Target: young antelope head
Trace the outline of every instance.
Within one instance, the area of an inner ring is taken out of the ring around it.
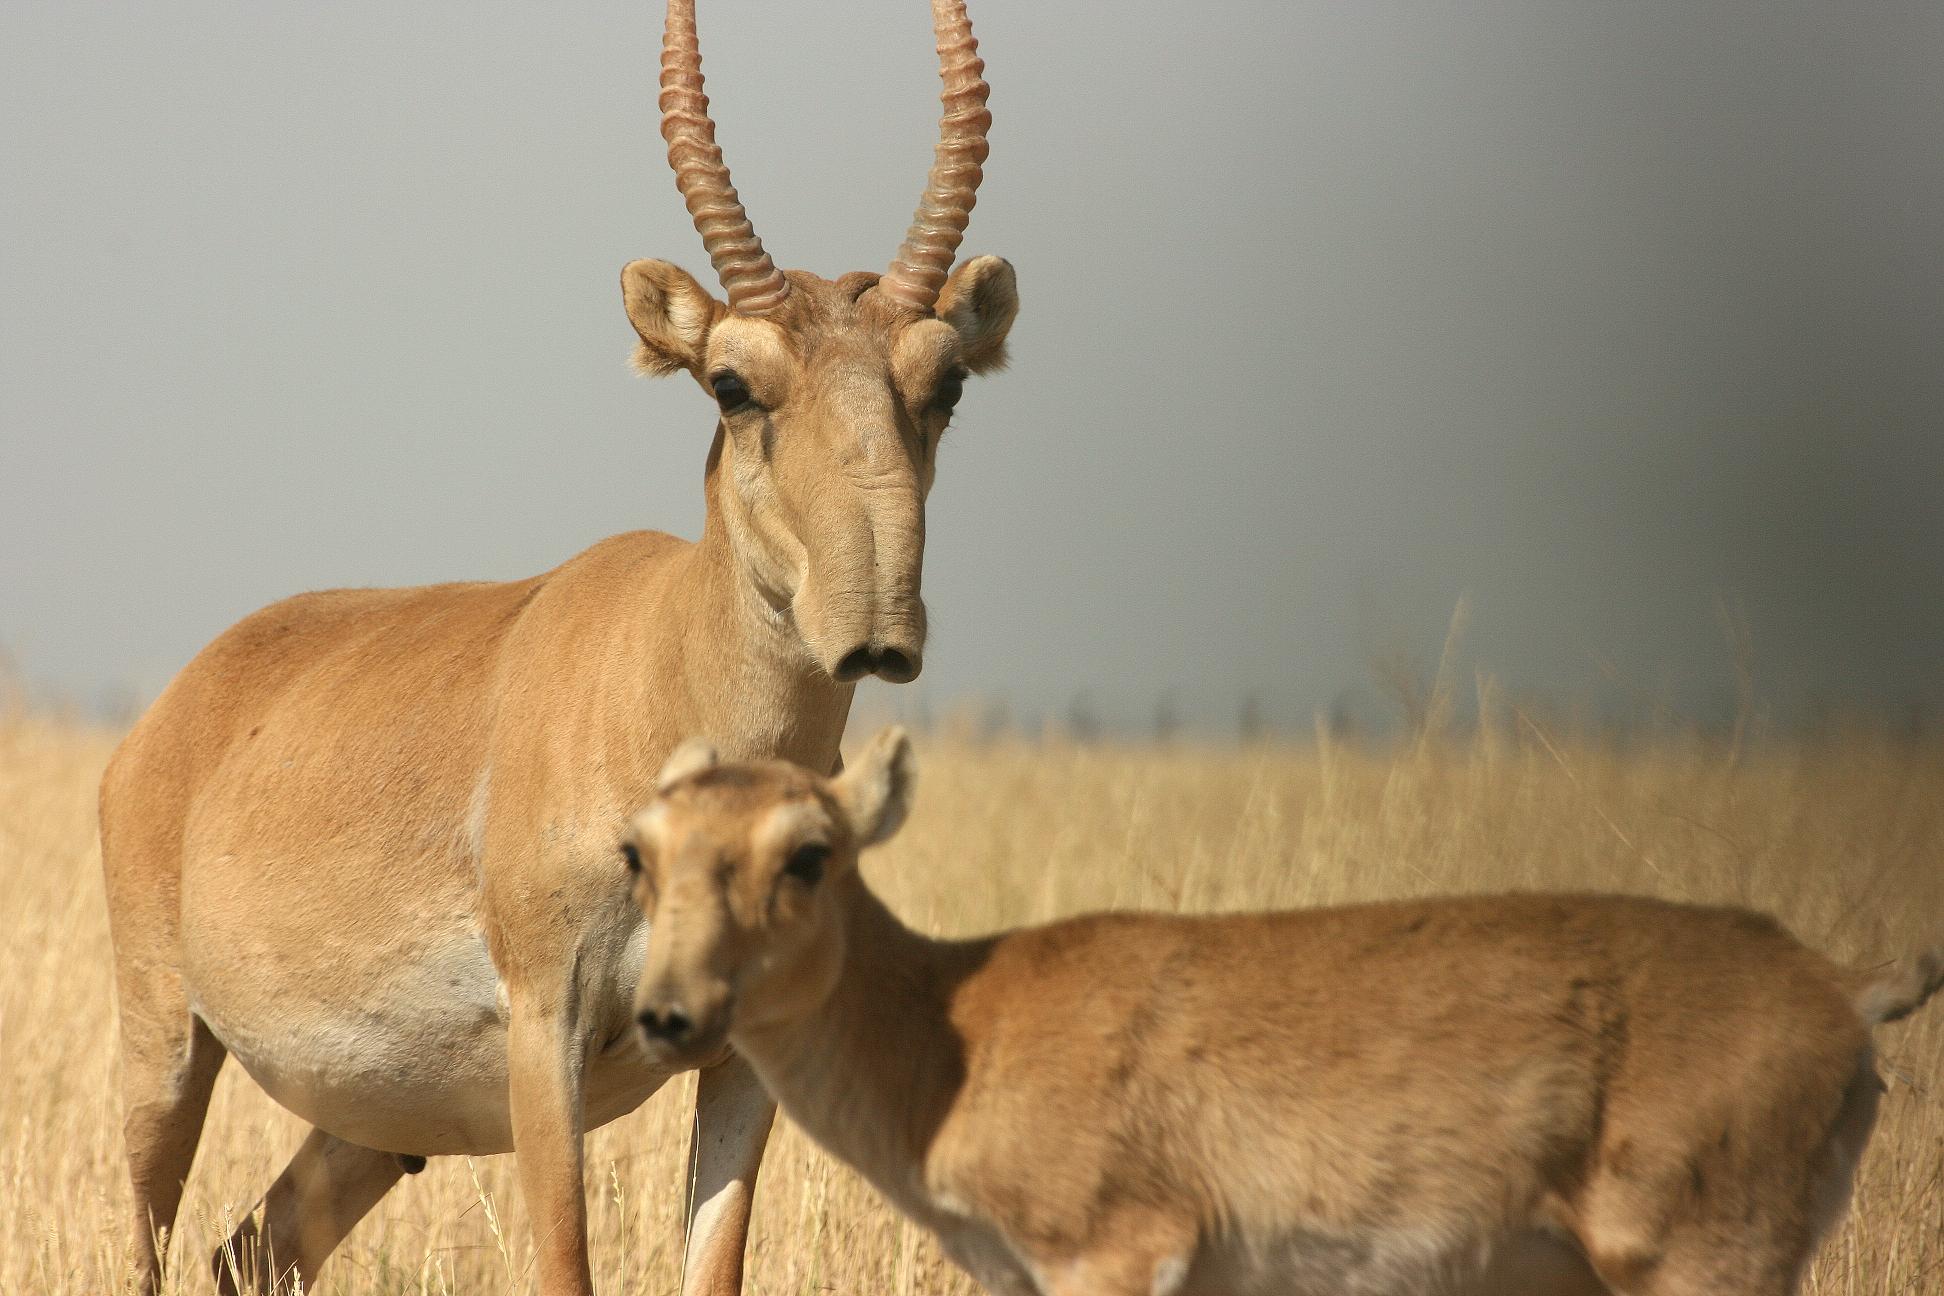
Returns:
[[[953,265],[987,157],[987,88],[963,0],[932,0],[945,108],[933,170],[905,242],[884,273],[852,272],[832,280],[775,267],[744,212],[715,139],[703,87],[692,0],[670,0],[662,60],[662,126],[672,168],[727,297],[720,302],[683,269],[661,260],[632,261],[621,273],[625,308],[639,339],[634,362],[646,374],[686,371],[716,400],[721,417],[710,461],[710,505],[752,586],[816,668],[845,683],[869,675],[906,683],[920,671],[927,624],[920,589],[926,502],[939,444],[967,377],[1000,368],[1018,302],[1012,266],[992,255]]]
[[[649,921],[648,950],[634,1005],[647,1053],[658,1064],[695,1065],[719,1054],[732,1034],[792,1023],[819,1009],[835,987],[845,955],[845,911],[862,885],[857,873],[858,852],[891,836],[905,819],[914,775],[910,744],[902,728],[880,732],[856,763],[831,780],[783,762],[722,765],[710,744],[694,739],[677,749],[661,773],[657,796],[629,823],[621,853],[635,877],[635,895]]]

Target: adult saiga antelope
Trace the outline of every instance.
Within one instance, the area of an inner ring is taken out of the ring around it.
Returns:
[[[621,275],[644,372],[687,371],[719,404],[699,543],[645,531],[615,537],[528,581],[304,594],[249,616],[210,645],[173,681],[115,754],[101,785],[101,832],[122,1025],[133,1253],[151,1285],[160,1267],[153,1231],[172,1226],[219,1066],[233,1055],[272,1097],[316,1126],[235,1240],[262,1277],[310,1276],[351,1227],[419,1157],[512,1150],[536,1230],[540,1287],[549,1296],[590,1291],[582,1181],[582,1132],[636,1108],[677,1070],[645,1062],[631,1032],[644,922],[613,862],[617,835],[678,737],[705,730],[737,753],[833,767],[856,679],[916,677],[927,632],[920,587],[925,497],[963,376],[999,367],[1017,303],[1011,266],[985,256],[951,269],[986,157],[987,89],[962,0],[932,0],[946,106],[935,163],[909,236],[887,272],[826,279],[776,269],[744,216],[707,116],[691,0],[670,0],[662,56],[661,125],[678,183],[728,297],[723,303],[669,262],[635,261]],[[701,1064],[683,1291],[732,1292],[739,1287],[751,1189],[774,1109],[743,1064],[711,1056]]]
[[[1944,983],[1944,948],[1873,973],[1841,970],[1755,913],[1614,897],[1517,895],[1230,916],[1098,915],[973,941],[935,942],[905,928],[859,878],[857,851],[895,832],[911,792],[909,745],[890,730],[834,781],[784,763],[720,764],[707,744],[679,748],[623,843],[651,933],[636,1006],[650,1052],[672,1066],[733,1044],[798,1124],[924,1226],[988,1289],[1006,1296],[1535,1296],[1786,1296],[1819,1237],[1842,1212],[1879,1101],[1869,1028],[1912,1011]]]

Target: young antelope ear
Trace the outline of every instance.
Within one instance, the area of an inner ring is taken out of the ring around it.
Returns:
[[[896,724],[880,731],[853,764],[835,779],[833,786],[849,818],[859,846],[873,846],[890,838],[905,821],[905,812],[911,808],[911,785],[918,775],[911,753],[911,739]]]
[[[625,265],[620,276],[626,312],[640,339],[632,362],[639,371],[655,377],[686,369],[700,378],[709,331],[729,308],[715,300],[693,277],[679,267],[661,260],[638,260]]]
[[[1006,362],[1006,341],[1019,307],[1013,267],[1005,259],[987,254],[961,264],[954,270],[943,287],[935,308],[936,316],[952,326],[960,337],[964,365],[971,373],[980,374],[1002,369]]]
[[[657,791],[664,791],[685,777],[716,766],[719,762],[719,754],[715,746],[704,738],[692,737],[679,745],[666,761],[657,778]]]

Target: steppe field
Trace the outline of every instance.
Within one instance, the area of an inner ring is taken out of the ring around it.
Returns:
[[[1795,745],[1672,738],[1623,752],[1552,733],[1515,714],[1484,732],[1371,753],[1327,742],[1283,746],[1151,748],[922,738],[919,805],[909,827],[866,868],[910,922],[932,931],[961,933],[1102,906],[1226,909],[1509,888],[1593,888],[1747,904],[1776,913],[1810,942],[1851,961],[1901,954],[1944,931],[1944,750],[1860,734]],[[94,827],[95,782],[116,735],[46,719],[0,717],[0,1294],[90,1296],[122,1288],[124,1188],[109,960]],[[1944,1004],[1879,1034],[1889,1092],[1849,1222],[1824,1250],[1810,1290],[1825,1296],[1916,1296],[1944,1291]],[[349,1295],[532,1291],[531,1253],[509,1158],[444,1159],[397,1187],[332,1260],[317,1290]],[[958,1293],[971,1291],[924,1239],[785,1126],[778,1128],[761,1185],[749,1273],[753,1293]],[[680,1084],[592,1138],[588,1157],[595,1277],[603,1293],[676,1292],[688,1087]],[[299,1140],[299,1127],[231,1066],[219,1086],[186,1201],[171,1292],[208,1291],[203,1259],[269,1182]]]

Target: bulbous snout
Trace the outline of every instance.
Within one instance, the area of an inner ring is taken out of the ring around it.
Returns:
[[[832,673],[839,682],[852,682],[872,675],[891,683],[905,683],[917,678],[922,668],[922,653],[916,646],[865,643],[851,650],[840,659]]]
[[[804,641],[820,667],[833,678],[846,684],[872,675],[891,683],[906,683],[919,676],[927,634],[927,614],[921,593],[924,532],[922,489],[914,473],[907,470],[880,475],[867,487],[852,482],[851,510],[832,500],[817,513],[816,529],[803,535],[806,568],[792,597],[792,609]]]
[[[891,588],[850,593],[848,597],[818,600],[821,589],[811,589],[809,598],[799,597],[797,610],[813,652],[823,669],[840,682],[850,683],[871,675],[893,684],[907,683],[920,675],[926,638],[926,615],[922,600],[916,594],[916,571],[884,583]]]
[[[850,565],[848,570],[814,572],[794,602],[807,641],[822,668],[837,681],[850,683],[872,675],[892,684],[908,683],[920,674],[927,631],[927,613],[919,591],[919,552],[911,548],[892,562],[888,545],[877,545],[875,562]]]

